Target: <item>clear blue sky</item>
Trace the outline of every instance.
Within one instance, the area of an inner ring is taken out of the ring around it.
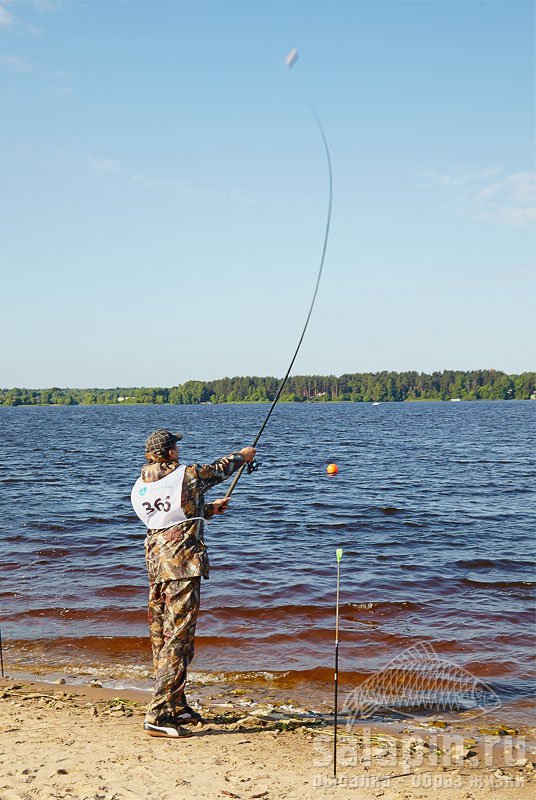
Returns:
[[[2,387],[161,385],[240,374],[283,375],[301,330],[318,270],[327,202],[327,175],[322,145],[308,106],[315,102],[333,152],[334,192],[332,231],[320,294],[294,373],[493,368],[514,372],[535,368],[534,5],[528,2],[183,2],[0,2],[0,257],[2,269]],[[301,56],[291,71],[282,62],[293,46]]]

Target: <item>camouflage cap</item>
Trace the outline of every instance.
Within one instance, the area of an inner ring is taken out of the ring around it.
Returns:
[[[169,450],[174,448],[175,444],[184,438],[181,433],[173,433],[164,429],[159,429],[152,433],[145,442],[145,453],[154,453],[158,455],[167,455]]]

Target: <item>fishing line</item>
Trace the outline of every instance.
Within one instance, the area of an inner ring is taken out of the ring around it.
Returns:
[[[312,108],[311,110],[321,136],[326,157],[329,183],[327,216],[319,269],[312,299],[302,332],[286,373],[282,380],[275,397],[263,422],[256,436],[252,446],[256,447],[264,431],[286,384],[302,343],[310,320],[317,296],[323,270],[329,236],[332,210],[333,184],[331,159],[329,147],[323,126],[316,110]],[[242,465],[236,474],[225,496],[230,497],[243,472],[247,468],[249,472],[254,471],[257,467],[254,462],[253,465]]]

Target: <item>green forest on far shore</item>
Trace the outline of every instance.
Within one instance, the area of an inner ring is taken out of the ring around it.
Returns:
[[[536,399],[536,373],[508,374],[491,370],[455,371],[446,370],[429,374],[414,372],[388,372],[344,374],[338,377],[331,375],[293,376],[289,378],[281,398],[282,402],[323,402],[338,401],[361,402],[379,402],[469,400],[519,400]],[[111,389],[93,388],[86,389],[68,388],[27,389],[26,388],[0,389],[0,404],[5,406],[50,405],[136,404],[178,404],[268,402],[273,401],[282,379],[270,377],[234,377],[208,381],[190,381],[170,388],[156,387],[119,387]]]

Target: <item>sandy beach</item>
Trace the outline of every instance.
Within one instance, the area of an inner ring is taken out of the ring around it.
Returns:
[[[449,800],[476,800],[489,797],[524,800],[534,796],[536,785],[535,729],[516,730],[481,720],[456,724],[437,720],[404,721],[384,727],[361,725],[348,733],[341,725],[338,741],[338,779],[334,784],[332,758],[333,726],[327,721],[255,705],[248,707],[235,698],[218,698],[202,708],[207,724],[193,728],[193,737],[176,741],[149,738],[141,732],[146,693],[44,683],[20,682],[7,678],[0,682],[0,800],[29,800],[57,798],[73,800],[173,800],[183,798],[293,799],[330,797],[351,798],[430,798],[439,796]]]

